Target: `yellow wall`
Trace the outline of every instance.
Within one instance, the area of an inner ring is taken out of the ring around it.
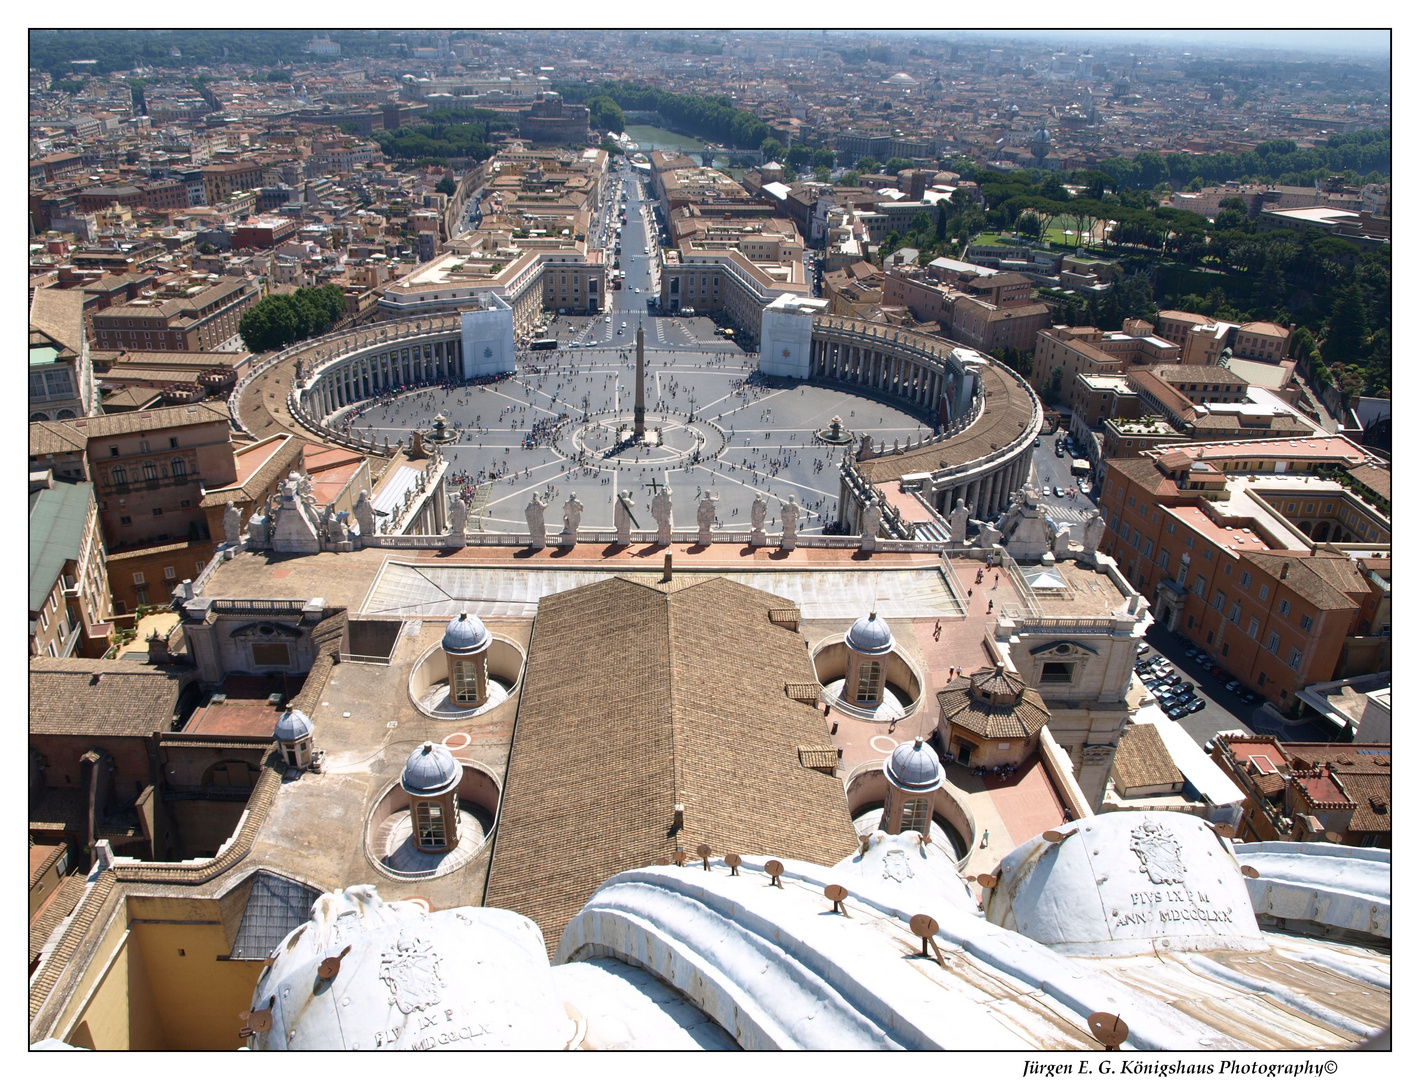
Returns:
[[[126,935],[110,933],[95,959],[95,968],[113,958],[111,966],[71,1025],[59,1027],[60,1037],[76,1045],[115,1050],[215,1050],[239,1048],[240,1012],[248,1008],[261,968],[260,962],[217,960],[230,951],[233,926],[224,927],[220,903],[207,899],[132,897],[114,927],[129,923]]]

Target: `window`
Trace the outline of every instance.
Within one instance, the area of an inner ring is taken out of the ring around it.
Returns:
[[[1238,624],[1240,620],[1241,609],[1240,604],[1235,602],[1231,607],[1228,614],[1228,619],[1235,624]]]
[[[112,469],[110,474],[112,482],[116,485],[127,484],[126,469],[122,466],[117,466]]]
[[[175,580],[176,576],[175,569],[171,566],[163,567],[163,573],[165,580],[170,581]]]
[[[1280,645],[1280,637],[1276,631],[1269,633],[1268,637],[1265,644],[1266,649],[1271,653],[1276,654]]]
[[[133,524],[131,516],[126,515],[122,515],[119,519],[119,523],[124,526]]]
[[[1248,631],[1248,635],[1255,640],[1260,630],[1260,621],[1255,617],[1250,617]]]
[[[1184,547],[1191,549],[1194,547],[1194,538],[1192,534],[1185,536]]]
[[[290,660],[289,646],[283,642],[254,642],[251,646],[253,664],[258,667],[284,667],[289,666]]]
[[[155,507],[152,511],[152,517],[160,517],[163,515],[163,511],[161,507]]]
[[[1196,575],[1193,591],[1197,597],[1204,598],[1206,590],[1206,583],[1203,575]]]
[[[182,458],[172,460],[170,467],[173,476],[184,476],[186,473],[186,463]]]
[[[1231,576],[1232,572],[1232,564],[1226,561],[1223,568],[1225,576]]]
[[[1170,557],[1170,552],[1166,549],[1161,549],[1158,558],[1158,565],[1163,572],[1167,573],[1169,569]]]
[[[460,660],[454,663],[453,691],[455,700],[460,703],[467,704],[477,704],[478,696],[476,662]]]
[[[1289,601],[1285,599],[1279,600],[1278,609],[1278,614],[1283,617],[1287,617],[1289,615],[1291,607]]]
[[[1303,631],[1309,631],[1313,625],[1313,621],[1311,617],[1307,615],[1303,615],[1300,619],[1300,626]]]
[[[1300,665],[1302,657],[1302,651],[1294,647],[1290,651],[1287,661],[1288,666],[1295,670],[1300,670]]]
[[[188,499],[184,499],[180,501],[180,508],[187,509],[185,508],[190,508],[192,502]]]
[[[142,469],[144,479],[149,481],[157,479],[158,473],[156,464],[150,461],[143,464]]]
[[[1211,645],[1214,639],[1214,631],[1208,630],[1206,637],[1206,644]]]
[[[1259,597],[1261,601],[1266,601],[1269,593],[1269,587],[1264,584],[1259,587]]]
[[[133,581],[135,585],[140,585],[145,584],[145,577],[144,572],[133,572]]]
[[[860,704],[874,704],[878,702],[881,677],[881,664],[877,661],[868,661],[860,664],[856,695],[856,702]]]
[[[1049,661],[1043,664],[1041,679],[1043,683],[1072,683],[1074,679],[1074,663]]]
[[[1212,604],[1214,610],[1222,612],[1225,601],[1225,597],[1223,591],[1219,590],[1215,592]]]
[[[1165,531],[1170,535],[1174,535],[1175,531],[1175,523],[1172,519],[1165,523]]]
[[[1145,558],[1151,557],[1153,552],[1153,541],[1150,539],[1144,539],[1143,543],[1142,554]]]
[[[1213,551],[1210,547],[1203,550],[1203,560],[1209,562],[1213,561]]]
[[[443,807],[437,803],[422,801],[416,804],[416,824],[419,846],[427,848],[442,848],[446,846],[446,837]]]
[[[1225,657],[1229,654],[1230,647],[1229,643],[1225,642],[1222,646],[1221,651],[1221,656]]]
[[[1243,571],[1240,576],[1239,587],[1246,590],[1250,585],[1251,578],[1249,572]]]
[[[930,801],[925,798],[913,798],[905,801],[903,805],[900,831],[913,831],[926,834],[930,826]]]
[[[1257,684],[1260,687],[1265,686],[1267,679],[1266,673],[1261,671],[1258,675]]]

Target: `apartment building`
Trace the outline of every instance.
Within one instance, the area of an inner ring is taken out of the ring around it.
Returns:
[[[89,416],[98,410],[98,400],[83,313],[85,294],[79,290],[44,288],[35,290],[29,312],[28,381],[28,415],[31,422]]]
[[[259,289],[245,279],[229,279],[206,285],[188,285],[183,296],[143,298],[110,308],[93,319],[99,349],[125,349],[131,351],[211,351],[231,342],[237,335],[241,316],[260,299]]]
[[[29,642],[31,656],[100,656],[108,649],[111,632],[109,586],[105,561],[106,553],[100,529],[93,485],[88,482],[56,480],[51,469],[31,472],[29,488]]]
[[[166,601],[177,582],[196,575],[216,548],[202,504],[204,488],[224,487],[238,481],[228,416],[224,402],[209,402],[115,414],[65,422],[30,424],[29,437],[31,471],[52,468],[57,476],[93,483],[101,527],[108,553],[109,582],[117,615],[131,611],[138,605]]]
[[[1377,508],[1318,471],[1366,463],[1366,452],[1342,437],[1189,445],[1147,450],[1142,457],[1107,460],[1099,508],[1108,528],[1101,549],[1114,557],[1141,593],[1152,598],[1158,622],[1185,635],[1262,696],[1286,710],[1295,710],[1301,689],[1336,677],[1350,638],[1387,635],[1390,628],[1368,613],[1380,610],[1372,596],[1380,587],[1363,574],[1356,560],[1385,554],[1390,544],[1390,522]]]
[[[1219,736],[1211,757],[1247,795],[1237,837],[1244,842],[1287,840],[1336,843],[1349,846],[1390,848],[1391,844],[1391,781],[1392,749],[1390,743],[1284,743],[1272,736],[1223,736]]]
[[[692,242],[666,253],[661,276],[660,304],[663,311],[674,312],[691,309],[699,313],[722,313],[734,326],[748,349],[758,347],[762,309],[785,293],[811,299],[813,289],[806,277],[801,244],[786,244],[761,249],[761,261],[750,257],[737,242]],[[771,261],[767,256],[771,252],[779,257]]]
[[[1055,326],[1039,330],[1035,345],[1035,361],[1029,378],[1033,387],[1044,396],[1053,385],[1058,396],[1058,404],[1073,409],[1078,375],[1120,375],[1133,365],[1159,364],[1176,360],[1180,354],[1179,346],[1167,340],[1150,334],[1122,332],[1106,332],[1094,327],[1080,326],[1075,327]]]
[[[207,206],[215,206],[224,201],[235,192],[252,190],[262,186],[265,165],[255,161],[235,161],[226,163],[203,166],[201,172],[203,183],[203,200]]]

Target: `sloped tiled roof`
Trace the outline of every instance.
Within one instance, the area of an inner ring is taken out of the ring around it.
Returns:
[[[29,730],[32,735],[141,736],[168,730],[183,685],[193,677],[192,671],[123,660],[35,657],[29,661]]]
[[[996,667],[987,667],[955,679],[937,695],[944,719],[955,726],[987,739],[1020,739],[1032,737],[1049,721],[1050,714],[1039,692],[1025,685],[1019,677]]]
[[[1154,724],[1132,724],[1124,727],[1111,769],[1115,782],[1122,789],[1178,785],[1185,779],[1171,757]]]
[[[856,839],[841,781],[801,763],[799,748],[827,746],[825,721],[815,708],[786,697],[784,684],[816,681],[802,636],[769,620],[769,609],[790,606],[788,600],[718,577],[683,582],[679,574],[670,584],[620,577],[543,598],[534,625],[484,904],[516,910],[539,923],[551,952],[565,926],[597,887],[615,873],[669,859],[680,844],[691,854],[704,842],[716,853],[757,853],[830,865],[854,851]],[[683,829],[673,831],[675,805],[684,806]]]

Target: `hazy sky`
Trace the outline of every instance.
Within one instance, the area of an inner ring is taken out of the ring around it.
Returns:
[[[1009,30],[966,29],[951,31],[950,36],[974,36],[1007,39],[1092,43],[1115,46],[1142,42],[1186,47],[1193,44],[1214,50],[1230,48],[1312,52],[1390,54],[1391,36],[1388,30],[1272,29],[1268,30],[1227,29],[1221,30],[1178,29],[1078,30],[1035,30],[1022,28]]]

